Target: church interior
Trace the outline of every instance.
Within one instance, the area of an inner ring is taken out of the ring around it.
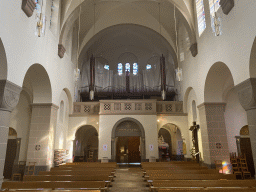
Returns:
[[[9,0],[1,1],[0,10],[0,176],[0,190],[47,191],[162,191],[256,191],[255,169],[256,165],[256,0],[51,0]]]

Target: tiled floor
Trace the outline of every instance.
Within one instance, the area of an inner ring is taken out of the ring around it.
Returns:
[[[109,191],[112,192],[143,192],[141,191],[147,192],[149,191],[149,187],[146,187],[146,183],[143,178],[142,175],[143,175],[141,170],[139,169],[141,168],[121,168],[116,170],[116,176],[114,180],[114,182],[112,182],[112,187],[110,187]]]

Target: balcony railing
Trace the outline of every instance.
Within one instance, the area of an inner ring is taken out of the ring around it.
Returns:
[[[114,115],[129,114],[152,115],[159,115],[163,114],[170,115],[182,115],[183,113],[183,102],[181,101],[158,101],[151,99],[147,100],[102,100],[98,102],[76,102],[74,103],[73,114],[76,115],[86,116],[87,115]]]

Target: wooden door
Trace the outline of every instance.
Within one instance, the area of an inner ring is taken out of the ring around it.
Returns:
[[[16,154],[17,146],[17,140],[15,139],[8,139],[6,154],[4,170],[3,176],[4,174],[4,179],[11,179],[13,166]]]
[[[128,159],[129,163],[136,163],[141,162],[141,158],[139,149],[140,143],[140,137],[129,137],[128,142]]]
[[[252,153],[250,138],[240,138],[240,144],[241,152],[242,156],[244,154],[246,155],[246,159],[249,171],[251,172],[252,178],[255,174],[254,163]]]

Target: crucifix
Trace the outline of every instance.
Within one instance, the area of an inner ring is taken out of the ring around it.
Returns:
[[[193,160],[198,162],[199,164],[199,154],[198,139],[198,130],[200,126],[196,124],[196,121],[193,122],[193,126],[191,126],[189,130],[193,131],[192,132],[192,142],[193,144],[192,149],[192,153],[191,153]]]

